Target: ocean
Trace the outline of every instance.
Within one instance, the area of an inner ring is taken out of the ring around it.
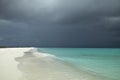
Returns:
[[[82,69],[83,73],[84,76],[87,72],[87,75],[91,74],[93,78],[94,77],[99,76],[96,78],[90,79],[91,80],[120,80],[120,48],[38,48],[39,53],[40,52],[44,52],[42,53],[48,54],[52,56],[55,56],[56,60],[58,60],[58,64],[59,62],[60,61],[71,67],[76,68],[76,70],[80,71],[80,74]],[[72,79],[70,80],[89,80],[89,78],[90,77],[81,79],[80,78]],[[78,76],[82,76],[82,74],[79,75],[79,73],[77,73]],[[72,73],[73,72],[69,73],[72,74]],[[63,67],[62,69],[64,69]],[[74,73],[73,74],[74,76]],[[103,78],[100,78],[101,77]]]

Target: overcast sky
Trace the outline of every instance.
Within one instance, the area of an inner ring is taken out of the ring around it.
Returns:
[[[0,0],[0,45],[5,46],[30,46],[49,47],[120,47],[120,0]]]

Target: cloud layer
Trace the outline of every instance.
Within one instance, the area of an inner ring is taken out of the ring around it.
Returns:
[[[2,40],[4,42],[0,42],[0,44],[6,45],[4,44],[6,44],[25,46],[29,44],[32,44],[29,46],[40,46],[40,45],[44,46],[48,46],[79,47],[120,47],[120,1],[118,0],[106,0],[102,1],[98,0],[30,0],[1,0],[0,3],[0,37],[2,38],[0,41]],[[21,41],[25,43],[25,45],[20,42]]]

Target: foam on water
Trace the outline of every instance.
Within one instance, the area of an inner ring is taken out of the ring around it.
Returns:
[[[23,74],[23,75],[20,80],[112,80],[108,78],[103,76],[100,76],[93,72],[86,70],[78,68],[75,66],[65,61],[61,60],[55,56],[50,54],[39,52],[35,49],[33,49],[24,53],[24,56],[20,57],[17,57],[16,60],[17,61],[19,62],[18,68]]]

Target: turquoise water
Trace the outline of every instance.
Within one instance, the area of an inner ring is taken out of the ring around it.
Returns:
[[[97,74],[98,75],[107,77],[112,79],[113,80],[120,80],[120,48],[39,48],[38,50],[41,52],[45,52],[45,53],[54,55],[63,61],[64,61],[68,62],[72,64],[78,68],[80,68],[84,69],[89,70]]]

